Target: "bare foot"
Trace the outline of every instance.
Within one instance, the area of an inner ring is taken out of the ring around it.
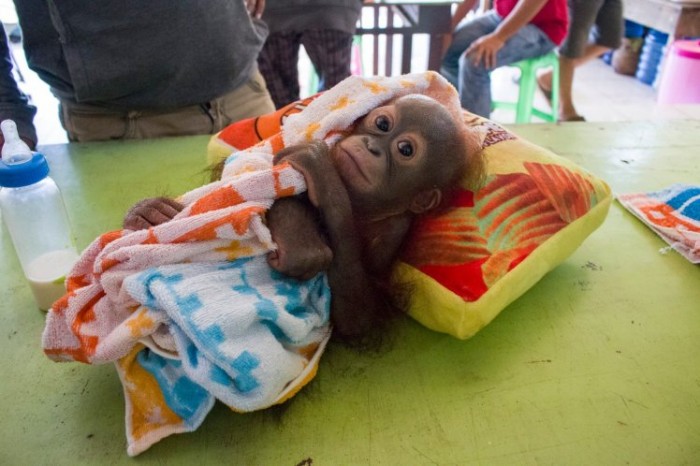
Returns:
[[[541,74],[536,77],[536,82],[539,89],[543,94],[551,108],[552,103],[552,99],[551,80],[552,79],[551,72],[546,72]]]
[[[552,80],[552,75],[551,71],[546,71],[537,75],[536,80],[539,88],[546,94],[551,94]]]
[[[581,122],[586,121],[584,117],[583,116],[576,113],[568,115],[561,115],[560,114],[559,121],[566,122]]]

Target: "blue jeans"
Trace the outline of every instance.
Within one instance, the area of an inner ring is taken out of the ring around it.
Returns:
[[[452,42],[447,51],[443,60],[440,73],[458,89],[462,107],[473,113],[489,118],[491,109],[491,92],[490,69],[485,68],[482,63],[475,65],[466,57],[465,52],[474,41],[483,36],[493,32],[503,20],[495,11],[491,10],[485,14],[459,26],[454,33]],[[527,24],[511,37],[497,53],[496,58],[496,67],[507,65],[518,61],[543,55],[553,50],[556,46],[542,30],[531,24]]]

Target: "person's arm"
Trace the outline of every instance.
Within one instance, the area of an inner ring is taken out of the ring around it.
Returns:
[[[0,121],[7,119],[12,119],[16,123],[20,137],[33,149],[36,147],[37,139],[36,130],[33,123],[33,119],[36,113],[36,108],[28,103],[28,98],[19,89],[12,73],[13,64],[10,55],[10,51],[4,31],[0,35]],[[0,132],[0,148],[4,143],[4,138]]]
[[[447,50],[452,40],[452,34],[456,28],[465,16],[473,9],[475,4],[477,0],[466,0],[458,5],[451,19],[451,28],[449,33],[444,34],[442,47],[443,53]]]
[[[454,31],[456,27],[469,12],[472,11],[477,1],[478,0],[465,0],[457,6],[456,10],[452,16],[451,25],[451,31]]]
[[[547,2],[549,0],[520,0],[509,14],[498,26],[493,33],[485,35],[473,42],[466,52],[467,56],[476,64],[483,62],[484,67],[490,69],[495,67],[496,63],[496,54],[502,48],[506,41],[518,31],[532,20]]]
[[[510,13],[496,29],[494,33],[504,42],[532,20],[549,0],[520,0]]]

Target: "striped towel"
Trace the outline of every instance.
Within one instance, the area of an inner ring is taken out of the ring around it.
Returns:
[[[618,195],[618,199],[623,206],[636,216],[656,233],[674,249],[695,265],[700,263],[700,185],[675,184],[667,188],[659,191]]]

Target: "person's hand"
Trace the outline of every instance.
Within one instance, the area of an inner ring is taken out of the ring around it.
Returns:
[[[176,201],[165,197],[151,198],[142,200],[133,206],[127,213],[124,219],[123,226],[124,229],[135,230],[146,229],[167,222],[177,215],[184,208],[185,207]]]
[[[263,13],[265,6],[265,0],[245,0],[247,10],[251,17],[258,19],[260,19]]]
[[[486,69],[491,69],[495,68],[497,60],[496,61],[497,52],[504,46],[505,42],[495,32],[481,37],[472,43],[466,51],[467,58],[471,60],[474,65],[479,65],[481,62]]]

